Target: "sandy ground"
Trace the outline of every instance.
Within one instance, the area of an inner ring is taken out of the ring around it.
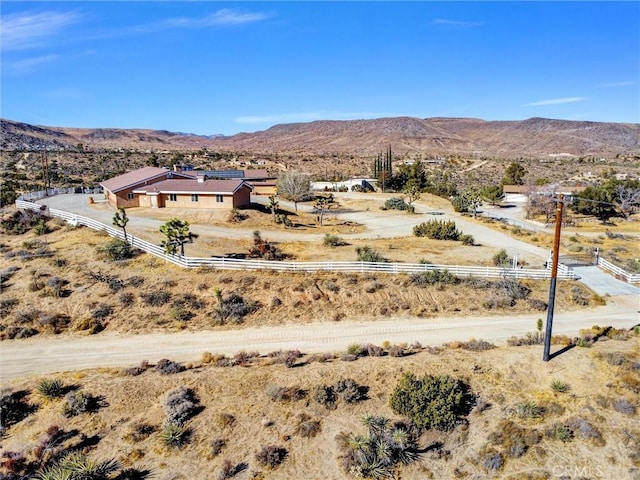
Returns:
[[[339,235],[345,240],[387,238],[411,236],[414,225],[434,219],[443,220],[454,220],[460,230],[464,233],[473,235],[476,243],[500,249],[505,248],[512,254],[524,259],[531,265],[540,265],[548,258],[549,252],[545,249],[524,242],[480,224],[467,220],[448,207],[441,205],[436,208],[422,201],[415,202],[416,214],[410,215],[403,212],[381,211],[379,207],[393,194],[367,194],[349,193],[335,195],[340,200],[357,205],[370,205],[358,210],[333,211],[331,215],[343,221],[353,221],[365,226],[365,232]],[[114,210],[104,203],[89,206],[88,199],[89,195],[60,195],[38,201],[53,208],[89,217],[111,226]],[[194,224],[192,230],[200,235],[204,241],[208,237],[220,237],[228,239],[251,239],[254,228],[240,229],[208,224]],[[126,228],[132,234],[147,239],[151,232],[157,232],[163,221],[140,215],[135,208],[127,211],[130,221]],[[277,241],[321,241],[325,233],[302,233],[279,229],[261,229],[262,237]],[[280,207],[293,209],[293,205],[285,201],[280,201]],[[251,201],[264,203],[265,198],[254,196]],[[307,205],[298,205],[299,210],[309,211],[311,207]]]
[[[224,331],[185,332],[164,334],[160,333],[131,336],[103,333],[98,336],[75,337],[67,336],[6,341],[1,344],[0,375],[4,381],[31,375],[104,367],[131,366],[145,359],[154,362],[166,357],[176,361],[198,361],[204,352],[232,354],[241,351],[257,351],[264,354],[281,349],[298,349],[306,353],[343,351],[352,343],[411,343],[417,341],[424,345],[434,346],[453,341],[464,341],[473,337],[498,342],[514,335],[520,336],[535,329],[536,321],[540,314],[530,314],[521,316],[446,318],[440,317],[431,319],[401,318],[379,321],[328,322]],[[613,326],[617,328],[630,328],[640,323],[637,296],[611,298],[607,306],[585,311],[558,313],[554,320],[554,334],[578,335],[579,329],[599,325]]]

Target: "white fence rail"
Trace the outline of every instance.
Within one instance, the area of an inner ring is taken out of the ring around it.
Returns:
[[[310,262],[270,261],[250,259],[237,259],[217,257],[197,258],[166,254],[163,248],[128,234],[126,240],[133,246],[143,251],[185,268],[206,268],[236,270],[264,270],[294,272],[310,272],[323,271],[361,273],[413,274],[422,272],[446,270],[455,276],[488,278],[545,279],[550,277],[550,269],[534,269],[447,265],[368,262]],[[124,235],[121,230],[86,217],[54,209],[35,203],[19,200],[15,202],[18,208],[39,211],[48,216],[63,219],[73,225],[83,225],[95,230],[102,231],[113,237],[124,239]],[[568,267],[560,265],[558,271],[558,278],[567,279],[574,279],[578,278],[574,271]]]
[[[640,274],[634,273],[634,274],[627,272],[623,269],[600,257],[598,259],[598,266],[603,269],[611,273],[618,278],[622,279],[628,283],[634,284],[635,283],[640,283]]]
[[[85,187],[69,187],[67,188],[53,188],[45,190],[31,192],[23,194],[18,197],[18,201],[33,201],[52,196],[63,194],[102,194],[104,190],[100,187],[93,188]]]

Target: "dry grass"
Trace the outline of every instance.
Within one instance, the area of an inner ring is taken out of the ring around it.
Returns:
[[[2,299],[7,301],[0,323],[3,338],[12,338],[16,328],[33,328],[42,335],[70,331],[96,332],[102,330],[131,333],[138,332],[231,328],[216,321],[215,312],[219,304],[219,296],[237,295],[254,305],[253,312],[243,318],[243,325],[254,326],[329,320],[386,318],[396,316],[426,317],[447,315],[514,314],[532,311],[529,299],[544,300],[547,296],[547,281],[522,281],[532,291],[528,299],[517,300],[513,306],[496,308],[482,306],[486,301],[495,297],[496,288],[483,288],[463,282],[454,286],[435,285],[415,286],[407,275],[357,274],[256,272],[182,269],[148,255],[121,262],[105,262],[96,251],[110,239],[87,229],[69,229],[64,227],[43,237],[35,237],[31,234],[2,238],[6,265],[17,269],[3,286]],[[421,239],[407,238],[395,242],[387,240],[378,244],[383,255],[412,255],[446,260],[447,251],[440,258],[434,249],[430,255],[416,245]],[[578,283],[559,282],[556,308],[566,310],[586,307],[575,305],[572,299],[572,290],[579,287],[587,301],[593,295]],[[24,248],[24,241],[44,240],[52,256],[27,259],[15,254]],[[327,252],[324,260],[339,259],[341,253],[355,260],[355,243],[351,246],[334,248],[317,247]],[[65,296],[53,296],[47,283],[57,276],[67,282]],[[34,279],[46,288],[32,291]],[[293,249],[295,245],[282,245],[284,250]]]
[[[105,405],[93,414],[86,413],[66,420],[61,413],[63,399],[43,402],[34,392],[40,378],[21,379],[8,385],[13,391],[28,390],[27,400],[39,405],[35,413],[8,430],[1,451],[27,451],[39,441],[49,426],[58,425],[97,440],[87,451],[93,458],[116,458],[125,465],[151,469],[155,478],[190,479],[204,478],[201,472],[218,472],[228,459],[234,464],[247,462],[249,472],[263,471],[261,478],[287,480],[309,478],[346,479],[336,460],[339,450],[335,438],[340,432],[362,432],[361,418],[365,415],[384,415],[395,418],[388,405],[389,396],[403,373],[448,375],[465,380],[485,406],[472,411],[467,422],[450,433],[424,431],[419,444],[427,450],[419,462],[401,468],[401,478],[408,480],[428,478],[487,478],[482,454],[493,451],[505,457],[499,478],[522,478],[523,471],[538,475],[530,478],[548,478],[560,468],[600,469],[607,478],[631,478],[632,469],[639,467],[637,446],[628,437],[638,433],[637,418],[617,411],[611,405],[621,397],[637,403],[622,375],[639,373],[607,362],[607,355],[622,354],[630,363],[640,360],[640,340],[598,342],[590,349],[574,349],[545,364],[541,363],[542,347],[503,347],[475,353],[449,349],[425,351],[406,357],[366,357],[353,362],[309,363],[293,369],[260,358],[254,367],[219,368],[213,365],[195,365],[178,375],[161,375],[153,369],[134,377],[123,375],[119,370],[82,372],[59,377],[67,384],[75,384],[90,395],[103,395]],[[169,450],[161,444],[160,433],[164,417],[163,400],[168,392],[179,387],[192,388],[203,407],[187,424],[193,433],[188,444],[179,450]],[[353,378],[357,383],[369,386],[368,399],[357,404],[338,403],[337,409],[326,409],[309,396],[289,402],[273,402],[265,394],[270,387],[291,387],[311,392],[319,385],[335,384],[340,378]],[[254,456],[265,444],[285,447],[289,454],[275,471],[261,468]],[[545,409],[542,417],[527,420],[516,415],[516,405],[531,401]],[[565,443],[548,434],[557,425],[579,425],[572,441]],[[304,437],[299,434],[301,418],[312,419],[318,428],[314,436]],[[557,394],[548,385],[559,379],[571,385],[571,393]],[[510,456],[507,450],[516,448],[524,437],[526,450]],[[211,452],[214,439],[219,452]]]

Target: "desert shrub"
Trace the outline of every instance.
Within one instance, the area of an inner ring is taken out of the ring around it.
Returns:
[[[249,256],[253,258],[260,258],[266,260],[281,260],[285,258],[284,254],[272,243],[262,239],[259,231],[253,231],[253,244],[249,250]]]
[[[50,297],[59,298],[66,297],[72,294],[70,290],[63,288],[70,283],[69,281],[60,277],[55,276],[46,281],[45,288],[41,295]]]
[[[548,437],[566,443],[572,441],[574,438],[574,434],[572,430],[567,426],[561,423],[555,423],[548,428],[546,433]]]
[[[194,313],[187,309],[181,306],[173,306],[170,311],[170,316],[173,321],[183,322],[191,320],[195,315]]]
[[[369,390],[368,386],[358,384],[355,380],[349,378],[338,380],[334,386],[334,389],[340,399],[348,403],[355,403],[368,399],[367,395]]]
[[[308,392],[304,390],[297,387],[283,387],[275,385],[268,385],[265,390],[266,395],[273,401],[284,402],[289,402],[301,400],[307,397]]]
[[[66,394],[63,405],[62,412],[66,417],[70,417],[77,416],[83,413],[93,413],[97,411],[102,407],[106,405],[101,396],[94,396],[81,392],[72,391]]]
[[[405,354],[405,350],[402,346],[398,345],[391,345],[388,350],[391,357],[397,357],[395,358],[403,357]]]
[[[35,227],[42,217],[39,212],[28,210],[18,210],[10,214],[3,216],[0,222],[0,228],[3,233],[11,235],[22,235],[34,227]]]
[[[14,392],[2,390],[0,397],[0,435],[4,433],[8,428],[23,420],[33,413],[37,410],[37,406],[29,403],[26,398],[29,393],[28,391],[20,391]]]
[[[447,285],[454,285],[459,283],[460,281],[456,276],[452,274],[447,270],[429,270],[424,272],[413,274],[409,278],[409,280],[413,285],[423,287],[429,285],[434,285],[438,284]]]
[[[384,209],[391,210],[393,209],[403,211],[411,210],[411,206],[407,203],[401,198],[397,197],[390,197],[384,204]]]
[[[242,297],[236,294],[231,294],[225,297],[220,297],[219,304],[214,311],[214,317],[219,323],[223,324],[231,320],[234,323],[241,323],[244,317],[257,309],[256,303],[251,301],[246,300]]]
[[[328,409],[332,409],[336,407],[337,397],[334,389],[332,386],[322,385],[315,387],[313,395],[314,400]]]
[[[110,261],[119,261],[129,259],[135,256],[135,254],[138,250],[133,247],[125,240],[117,238],[114,238],[104,245],[98,247],[98,252]]]
[[[165,399],[164,405],[166,417],[166,422],[177,425],[182,426],[191,418],[200,412],[199,401],[195,393],[192,389],[181,386],[169,392]]]
[[[418,441],[418,429],[409,422],[392,422],[389,418],[378,416],[367,416],[362,421],[368,429],[368,435],[341,432],[336,437],[340,454],[339,459],[342,469],[347,473],[362,478],[396,478],[398,474],[397,467],[403,464],[409,464],[418,460],[420,456]]]
[[[50,379],[46,378],[39,381],[37,387],[36,385],[36,390],[38,394],[46,398],[51,399],[60,397],[64,395],[66,390],[64,383],[59,379]]]
[[[161,442],[167,447],[173,449],[179,449],[189,443],[192,433],[191,429],[183,426],[170,423],[164,425],[160,435]]]
[[[545,409],[541,406],[532,401],[525,401],[520,403],[515,406],[515,412],[518,417],[528,419],[535,419],[543,417],[545,413]]]
[[[368,356],[375,357],[380,357],[384,355],[384,349],[380,347],[373,344],[367,344],[365,346],[367,353]]]
[[[362,345],[355,343],[354,344],[350,344],[347,348],[347,352],[348,354],[357,356],[357,357],[366,355],[366,348]]]
[[[587,337],[580,337],[576,339],[575,344],[578,347],[586,348],[590,348],[592,345],[592,340]]]
[[[483,468],[487,471],[498,471],[503,467],[504,463],[504,459],[502,455],[498,452],[494,451],[487,451],[482,454],[480,458],[480,462]]]
[[[609,365],[616,366],[621,366],[627,364],[629,361],[625,355],[619,352],[607,352],[598,354],[598,356],[606,361]]]
[[[189,308],[195,310],[200,310],[206,306],[206,302],[195,295],[189,293],[185,293],[180,295],[172,301],[172,306],[176,307],[180,307]]]
[[[113,306],[103,303],[99,303],[91,313],[92,318],[99,321],[103,321],[113,313]]]
[[[530,429],[520,426],[509,420],[504,420],[499,424],[497,429],[489,435],[488,440],[493,444],[500,447],[507,455],[513,458],[518,458],[525,454],[531,447],[539,443],[542,439],[542,434],[538,431],[534,429]]]
[[[425,237],[438,240],[459,240],[462,234],[456,227],[455,221],[435,220],[430,220],[430,221],[421,223],[421,224],[414,226],[413,231],[414,236],[421,237]]]
[[[496,253],[492,258],[493,263],[495,266],[502,267],[507,267],[511,266],[511,260],[505,249],[502,249]]]
[[[284,462],[289,452],[285,448],[274,445],[267,445],[269,446],[264,446],[255,454],[255,458],[259,465],[263,467],[274,469]]]
[[[0,301],[0,318],[3,318],[9,315],[18,304],[20,303],[18,299],[12,298],[6,298],[1,300]]]
[[[590,441],[599,446],[604,445],[604,440],[600,431],[594,426],[586,420],[580,417],[574,417],[566,421],[567,427],[572,431],[575,436]]]
[[[281,351],[272,352],[267,355],[271,358],[275,364],[283,364],[289,368],[293,367],[296,363],[298,359],[302,358],[302,353],[298,350],[291,350],[285,351],[279,350]]]
[[[169,302],[171,298],[171,294],[168,292],[163,290],[160,290],[141,294],[142,299],[148,306],[152,306],[157,307],[162,306]]]
[[[537,299],[529,299],[528,302],[530,308],[537,311],[546,311],[548,307],[547,303],[541,300]]]
[[[368,246],[364,246],[362,247],[356,247],[357,261],[375,263],[385,263],[389,261],[379,252],[375,250]]]
[[[473,236],[469,234],[461,234],[458,240],[462,242],[465,245],[471,246],[475,245],[475,240]]]
[[[513,336],[507,339],[507,344],[510,346],[521,346],[542,344],[544,341],[544,333],[539,331],[532,331],[526,333],[524,337],[517,337]]]
[[[571,390],[571,386],[567,383],[560,380],[553,380],[550,385],[551,389],[555,392],[560,393],[566,393],[570,391]]]
[[[211,454],[212,456],[216,456],[220,454],[222,450],[226,445],[226,440],[221,438],[215,438],[217,439],[213,439],[210,443],[211,447]]]
[[[614,410],[620,413],[631,416],[635,414],[636,410],[635,404],[634,405],[624,398],[620,398],[612,402],[612,406]]]
[[[581,306],[585,306],[589,305],[590,299],[589,295],[583,289],[578,286],[574,286],[571,290],[571,298],[574,303]]]
[[[496,346],[488,341],[472,339],[468,341],[460,343],[460,348],[465,350],[477,352],[481,351],[485,351],[491,349],[496,348]]]
[[[341,355],[340,358],[341,361],[350,362],[356,361],[359,357],[358,355],[347,353],[345,353]]]
[[[132,306],[135,301],[135,296],[133,293],[129,292],[123,292],[119,297],[119,302],[122,306],[127,307]]]
[[[326,233],[323,239],[323,245],[326,247],[330,247],[334,248],[339,246],[343,246],[347,244],[345,241],[336,235]]]
[[[390,406],[394,412],[407,416],[420,428],[435,429],[443,431],[451,431],[457,423],[471,411],[475,400],[468,385],[462,381],[446,375],[436,376],[425,375],[421,379],[410,373],[405,373],[390,396]]]
[[[260,356],[259,352],[252,352],[240,351],[234,355],[232,363],[235,367],[236,365],[243,366],[247,365],[251,360]]]
[[[127,279],[127,285],[136,288],[140,287],[144,282],[144,278],[139,276],[133,276]]]
[[[215,478],[218,480],[226,480],[235,477],[239,473],[247,469],[248,467],[247,463],[243,462],[237,464],[233,464],[229,459],[224,460],[220,470]]]
[[[179,373],[185,371],[186,369],[182,364],[166,359],[162,359],[156,364],[155,369],[165,375]]]
[[[220,413],[216,415],[215,422],[217,426],[221,429],[230,428],[234,426],[236,422],[236,418],[234,415],[227,413]]]
[[[313,438],[319,433],[321,428],[321,424],[320,420],[314,419],[307,415],[303,413],[298,416],[298,420],[296,426],[294,430],[294,434],[298,435],[304,438]]]

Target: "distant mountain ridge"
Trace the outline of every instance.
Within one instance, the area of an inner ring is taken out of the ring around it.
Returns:
[[[325,154],[336,153],[347,153],[357,156],[375,155],[390,144],[396,153],[422,153],[432,155],[459,154],[475,154],[489,157],[544,156],[559,154],[603,156],[632,155],[640,153],[640,124],[603,122],[575,121],[535,118],[519,121],[489,121],[471,118],[436,118],[392,117],[367,120],[324,120],[305,123],[280,124],[263,131],[236,134],[232,136],[214,135],[206,136],[160,130],[108,128],[91,129],[38,126],[7,120],[0,120],[1,150],[75,149],[78,144],[92,148],[132,148],[144,150],[180,150],[206,148],[210,150],[261,153]]]

